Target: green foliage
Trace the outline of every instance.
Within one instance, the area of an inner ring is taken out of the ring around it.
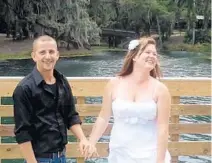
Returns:
[[[206,31],[201,29],[197,29],[199,30],[195,30],[195,42],[194,42],[195,44],[200,43],[211,43],[211,31],[210,33],[207,29]],[[188,30],[185,36],[184,41],[186,43],[191,43],[192,39],[192,35],[193,31],[191,29],[189,32]]]
[[[180,43],[182,44],[170,44],[168,45],[164,44],[164,50],[173,51],[186,51],[191,52],[202,53],[208,55],[211,59],[211,45],[210,43],[206,43],[200,44],[199,43],[194,45],[190,44]]]
[[[4,0],[0,5],[3,5],[3,9],[9,9],[10,12],[6,13],[2,13],[7,15],[4,16],[5,19],[12,14],[17,18],[7,23],[12,25],[15,30],[15,34],[12,34],[15,38],[17,33],[22,38],[23,29],[29,33],[31,26],[35,31],[39,26],[44,30],[36,31],[39,34],[43,34],[43,32],[50,35],[54,37],[58,40],[63,40],[71,44],[75,44],[77,48],[87,46],[91,43],[95,43],[99,42],[100,38],[99,37],[100,29],[97,25],[95,21],[91,20],[88,14],[87,9],[88,4],[89,6],[89,1],[85,0],[43,0],[39,1],[17,0],[16,1],[10,0]]]
[[[209,14],[211,10],[210,5],[211,4],[210,0],[199,1],[197,0],[88,0],[41,0],[37,1],[27,0],[4,0],[0,2],[0,6],[2,9],[0,12],[0,16],[3,16],[10,29],[15,26],[15,31],[20,34],[22,29],[30,30],[28,28],[31,26],[38,27],[36,26],[42,27],[42,32],[46,33],[53,36],[58,40],[63,40],[78,48],[91,44],[98,44],[100,39],[99,35],[101,32],[100,28],[106,27],[107,28],[113,28],[131,30],[135,31],[139,35],[150,35],[152,31],[158,33],[161,41],[169,39],[169,38],[172,33],[175,23],[183,20],[188,22],[188,31],[194,28],[197,13],[205,16],[204,23],[205,24],[209,22],[211,15]],[[205,30],[207,25],[203,25]]]

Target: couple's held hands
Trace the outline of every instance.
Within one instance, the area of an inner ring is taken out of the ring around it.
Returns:
[[[87,147],[85,150],[84,155],[85,159],[88,159],[94,157],[99,157],[98,152],[97,154],[97,150],[95,146],[96,145],[91,144],[88,146]]]
[[[80,140],[79,144],[79,148],[81,155],[84,155],[82,156],[86,159],[93,157],[97,157],[99,156],[96,149],[95,145],[93,144],[85,138],[81,140]]]

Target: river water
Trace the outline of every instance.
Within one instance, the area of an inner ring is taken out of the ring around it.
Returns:
[[[92,56],[76,57],[72,58],[62,58],[57,62],[56,68],[63,73],[66,77],[108,77],[113,76],[118,73],[123,63],[123,59],[125,54],[124,52],[102,52],[96,54]],[[201,54],[195,54],[184,52],[171,52],[160,55],[160,63],[164,78],[165,77],[206,77],[211,78],[211,66],[210,61],[201,58]],[[33,69],[34,65],[33,61],[28,59],[23,60],[12,60],[0,61],[0,76],[24,76],[30,72]],[[184,134],[180,136],[180,141],[195,141],[199,140],[204,141],[211,141],[211,135],[204,134]],[[211,162],[209,157],[200,156],[190,157],[184,156],[180,156],[180,163],[209,163]],[[188,116],[180,117],[180,121],[186,123],[194,122],[197,123],[211,123],[211,117],[204,116],[194,117]],[[211,104],[211,99],[206,97],[205,98],[199,97],[182,97],[181,100],[182,103],[189,103],[194,104],[196,103]],[[97,160],[90,160],[89,162],[96,162],[107,163],[106,159],[101,159]],[[101,139],[107,142],[109,138],[105,137]],[[98,102],[99,99],[95,99],[93,100]],[[74,160],[69,160],[69,162],[74,162]],[[87,99],[91,101],[89,102],[94,101],[91,99]]]

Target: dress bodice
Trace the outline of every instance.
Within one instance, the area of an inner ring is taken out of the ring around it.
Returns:
[[[143,124],[147,123],[151,121],[155,121],[157,113],[157,106],[155,101],[150,99],[151,100],[147,100],[138,102],[127,101],[118,98],[114,100],[112,104],[112,108],[114,120],[115,124],[117,121],[117,123],[134,124]]]
[[[157,111],[157,106],[155,101],[153,100],[148,100],[137,102],[132,102],[117,98],[113,101],[112,106],[113,115],[114,121],[113,127],[111,133],[110,142],[111,146],[126,146],[139,149],[139,151],[143,149],[146,150],[147,148],[154,149],[156,148],[157,142],[157,125],[156,121]]]

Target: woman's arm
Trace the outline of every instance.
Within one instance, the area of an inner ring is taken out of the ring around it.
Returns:
[[[92,129],[92,131],[90,135],[89,141],[94,145],[98,142],[99,138],[102,136],[108,125],[109,120],[112,112],[111,110],[112,100],[112,91],[115,79],[113,79],[109,81],[106,86],[105,89],[103,97],[102,107],[98,117]]]
[[[171,104],[171,97],[168,89],[165,85],[161,83],[159,88],[158,89],[158,97],[157,108],[158,106],[157,123],[158,128],[157,137],[157,144],[158,142],[157,149],[157,163],[164,163],[166,154],[166,151],[168,147],[169,128],[169,120]]]

